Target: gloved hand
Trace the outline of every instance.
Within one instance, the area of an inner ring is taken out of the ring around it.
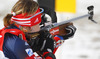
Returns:
[[[38,33],[40,33],[39,37],[43,38],[47,38],[45,39],[50,38],[51,38],[51,33],[50,35],[49,31],[45,30],[42,30]]]
[[[67,39],[74,36],[76,29],[76,27],[72,25],[70,25],[65,28],[67,33],[66,35],[62,36],[64,39]]]
[[[44,52],[43,57],[46,59],[56,59],[55,55],[53,53],[49,52]]]

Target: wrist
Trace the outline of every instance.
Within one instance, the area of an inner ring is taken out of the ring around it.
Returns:
[[[55,37],[57,37],[61,40],[65,39],[61,36],[56,35]]]
[[[57,42],[59,40],[63,40],[65,39],[61,36],[56,35],[54,38]]]

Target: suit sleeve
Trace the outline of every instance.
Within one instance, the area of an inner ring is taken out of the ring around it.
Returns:
[[[30,47],[27,43],[28,42],[26,42],[15,35],[7,33],[8,34],[5,34],[4,40],[3,49],[4,55],[10,59],[25,59],[25,58],[33,55],[33,52]]]

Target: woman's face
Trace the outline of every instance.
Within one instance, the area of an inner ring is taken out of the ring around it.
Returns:
[[[22,31],[28,33],[36,32],[40,31],[40,28],[38,23],[37,25],[31,26],[32,27],[22,26]]]

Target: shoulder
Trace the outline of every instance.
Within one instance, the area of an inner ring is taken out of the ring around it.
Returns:
[[[4,36],[4,43],[7,43],[5,44],[9,43],[8,44],[11,43],[15,42],[16,40],[21,39],[19,37],[15,35],[10,33],[6,33]]]
[[[5,39],[14,38],[15,37],[19,37],[15,35],[10,33],[5,33],[4,38]]]

